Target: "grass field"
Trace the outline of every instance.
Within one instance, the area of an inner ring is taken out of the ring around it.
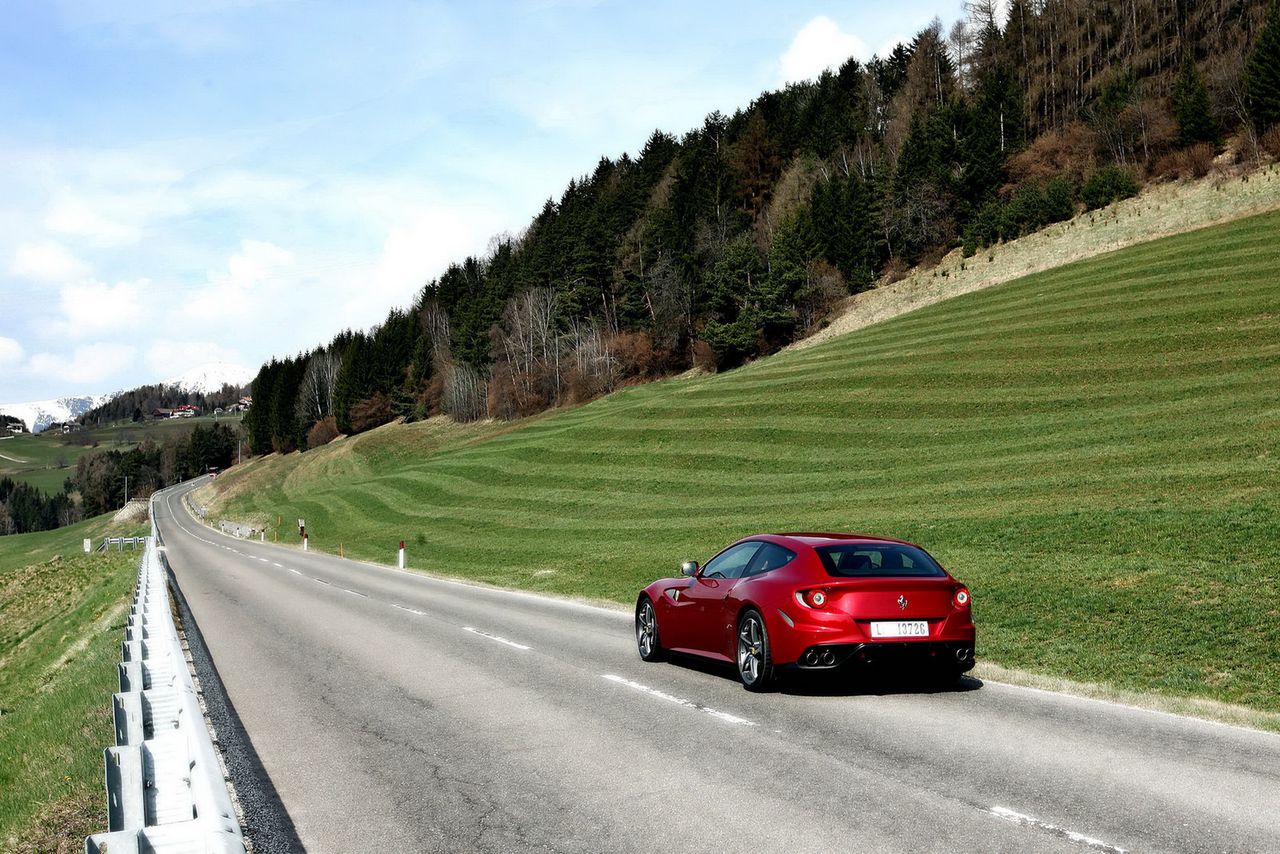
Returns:
[[[89,429],[77,434],[69,435],[48,431],[38,434],[25,434],[0,441],[0,476],[26,482],[51,494],[62,491],[65,479],[72,475],[80,456],[112,450],[128,450],[147,440],[159,443],[168,438],[188,432],[197,424],[208,426],[216,423],[213,415],[187,419],[167,419],[137,423],[125,422]],[[240,423],[238,416],[220,416],[217,422],[235,427]]]
[[[102,750],[114,741],[110,697],[118,688],[116,666],[140,551],[84,555],[81,539],[112,533],[144,533],[141,529],[111,528],[108,517],[101,517],[55,531],[0,537],[0,851],[80,850],[85,834],[106,829]]]
[[[259,459],[223,476],[204,494],[212,515],[280,526],[280,539],[293,541],[295,518],[305,517],[315,548],[391,563],[397,540],[406,539],[411,566],[507,585],[630,602],[643,583],[744,534],[782,530],[854,530],[900,536],[923,544],[973,589],[981,656],[1006,667],[1168,696],[1199,697],[1280,712],[1280,326],[1280,212],[1151,242],[972,293],[806,349],[792,350],[723,375],[679,379],[628,389],[591,404],[513,425],[397,424],[305,454]]]

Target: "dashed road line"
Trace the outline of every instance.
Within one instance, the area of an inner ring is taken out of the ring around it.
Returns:
[[[367,594],[347,588],[340,588],[345,592],[357,596],[364,598],[368,598]]]
[[[295,568],[289,568],[289,571],[295,574],[300,576],[304,574],[299,570]]]
[[[274,566],[278,568],[284,568],[283,565],[277,562],[272,562],[273,566]]]
[[[326,585],[330,585],[330,582],[319,578],[313,577],[312,580]]]
[[[684,699],[613,674],[603,674],[602,678],[615,683],[620,684],[649,695],[687,708],[691,708],[709,715],[722,721],[736,725],[757,726],[755,722]]]
[[[492,640],[520,650],[529,651],[531,647],[472,627],[464,626],[463,630]]]
[[[984,811],[1001,819],[1015,824],[1034,828],[1102,852],[1110,854],[1127,854],[1127,849],[1112,845],[1096,838],[1049,823],[1005,807],[994,806]]]
[[[417,609],[401,605],[397,603],[390,603],[394,608],[421,616],[425,616],[425,612]]]

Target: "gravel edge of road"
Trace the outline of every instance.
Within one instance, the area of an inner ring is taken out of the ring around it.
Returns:
[[[174,603],[178,610],[195,672],[200,684],[208,718],[217,734],[218,744],[242,812],[243,830],[247,842],[254,854],[273,854],[305,850],[294,825],[259,757],[228,695],[196,621],[169,565],[166,554],[160,553]]]

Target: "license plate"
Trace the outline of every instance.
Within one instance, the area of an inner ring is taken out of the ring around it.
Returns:
[[[884,621],[870,622],[871,636],[875,638],[904,637],[928,637],[928,626],[927,621]]]

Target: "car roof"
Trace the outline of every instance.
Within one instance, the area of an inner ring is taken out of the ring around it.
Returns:
[[[797,541],[809,547],[815,547],[848,543],[864,542],[869,543],[892,543],[908,545],[914,545],[907,541],[883,536],[855,533],[823,532],[787,532],[761,536],[766,537]]]

